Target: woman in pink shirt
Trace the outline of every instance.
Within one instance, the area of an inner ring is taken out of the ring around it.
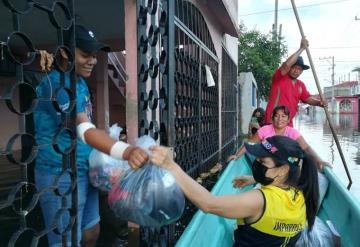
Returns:
[[[299,131],[298,131],[292,127],[288,126],[290,119],[290,112],[288,108],[283,105],[275,107],[272,113],[272,124],[266,125],[260,128],[255,135],[252,140],[254,142],[261,142],[267,138],[272,136],[277,135],[285,136],[297,141],[302,149],[310,155],[312,156],[316,163],[318,168],[322,169],[325,163],[320,158],[308,144],[302,136]],[[228,161],[237,159],[246,152],[244,145],[236,154],[229,157]]]

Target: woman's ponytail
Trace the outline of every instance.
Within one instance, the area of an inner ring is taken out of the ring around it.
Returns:
[[[317,212],[319,200],[319,186],[318,179],[317,168],[313,160],[309,156],[309,155],[305,153],[305,157],[303,159],[303,163],[301,168],[301,172],[299,180],[298,187],[303,193],[305,198],[306,210],[308,225],[308,229],[311,230],[314,223]]]

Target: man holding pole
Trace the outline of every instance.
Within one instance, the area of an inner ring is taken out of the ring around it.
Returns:
[[[327,103],[317,99],[311,96],[307,89],[305,85],[302,81],[297,79],[301,75],[303,71],[311,68],[307,65],[305,65],[303,59],[300,55],[304,50],[308,47],[309,43],[307,39],[303,38],[301,41],[300,48],[285,61],[276,71],[273,76],[270,90],[269,101],[267,105],[265,115],[266,123],[271,123],[271,115],[274,108],[279,105],[284,105],[288,107],[290,111],[290,120],[289,125],[293,127],[292,119],[296,114],[298,110],[298,104],[300,101],[314,106],[327,107]]]

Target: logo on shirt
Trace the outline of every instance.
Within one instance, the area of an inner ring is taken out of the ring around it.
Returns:
[[[89,97],[87,95],[85,98],[85,112],[89,120],[92,120],[92,105]]]
[[[302,224],[288,224],[280,222],[276,222],[274,228],[272,229],[276,231],[287,232],[298,232],[303,230]]]
[[[60,107],[61,111],[66,112],[64,111],[68,110],[69,106],[70,108],[70,103],[69,102],[64,104],[59,104],[59,109]]]

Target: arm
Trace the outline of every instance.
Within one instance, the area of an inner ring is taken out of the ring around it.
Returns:
[[[245,146],[242,146],[235,154],[228,157],[227,161],[235,160],[240,158],[246,151],[246,150]],[[257,132],[251,139],[252,142],[257,143],[261,141],[261,139]]]
[[[232,160],[236,160],[240,158],[242,154],[243,155],[246,151],[246,150],[244,146],[242,146],[235,154],[230,156],[227,158],[227,162],[231,161]]]
[[[151,160],[153,163],[166,169],[172,174],[188,199],[191,201],[204,212],[214,214],[228,218],[244,218],[257,216],[261,213],[264,205],[264,200],[261,192],[257,190],[253,190],[236,195],[220,196],[214,196],[185,173],[170,157],[168,149],[164,147],[155,146],[151,148],[152,153]]]
[[[311,96],[307,98],[304,102],[310,105],[322,107],[327,107],[328,105],[326,101],[325,102],[317,99]]]
[[[97,128],[89,128],[83,133],[83,137],[86,143],[102,152],[106,153],[113,157],[122,159],[127,160],[130,166],[134,169],[136,169],[140,167],[148,160],[148,156],[145,151],[138,147],[131,146],[128,144],[118,141],[116,141],[109,136],[105,131]],[[85,113],[82,112],[77,114],[77,118],[76,119],[78,127],[79,124],[87,122],[90,123],[90,121]]]
[[[233,181],[232,181],[234,189],[235,188],[242,188],[248,185],[252,185],[256,183],[256,182],[253,177],[253,176],[244,175],[242,176],[235,177]]]
[[[315,162],[319,170],[322,170],[325,164],[326,165],[327,165],[326,162],[323,161],[305,140],[301,135],[297,140],[297,141],[302,149],[310,155]]]
[[[288,58],[281,66],[280,69],[281,73],[283,76],[287,74],[292,66],[294,65],[298,57],[309,45],[309,43],[307,39],[302,39],[301,42],[299,49],[289,57]]]

